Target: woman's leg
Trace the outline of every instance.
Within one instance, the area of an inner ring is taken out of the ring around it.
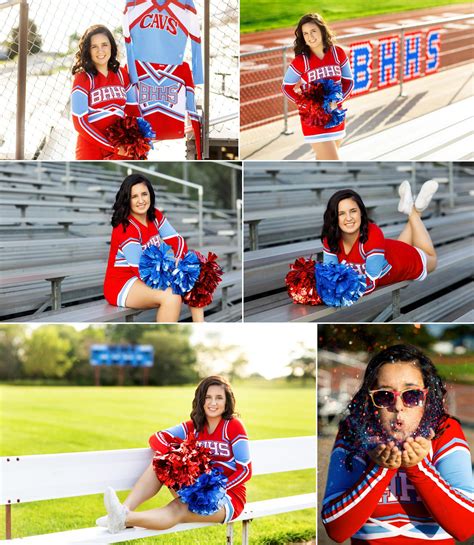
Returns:
[[[205,321],[204,316],[204,308],[193,307],[189,307],[191,312],[193,322],[203,322]]]
[[[150,529],[161,530],[170,528],[180,523],[189,522],[223,522],[225,518],[225,509],[222,508],[214,514],[209,516],[204,516],[195,514],[189,511],[186,504],[182,503],[179,499],[175,499],[164,507],[140,512],[131,512],[127,514],[125,522],[126,526],[137,526]]]
[[[135,484],[123,504],[125,506],[131,511],[135,509],[140,505],[157,494],[163,485],[156,476],[152,464],[150,464]]]
[[[420,211],[419,213],[414,207],[410,215],[409,215],[407,224],[398,238],[400,240],[418,248],[424,251],[427,257],[427,271],[429,273],[435,270],[437,263],[437,255],[429,233],[423,223]]]
[[[156,317],[156,322],[177,322],[179,318],[181,306],[181,296],[174,294],[170,288],[163,290],[158,290],[150,288],[140,280],[136,280],[132,285],[126,299],[126,306],[131,308],[146,309],[159,307]]]
[[[312,148],[315,153],[317,160],[339,160],[338,149],[335,141],[327,141],[325,142],[319,142],[311,144]]]

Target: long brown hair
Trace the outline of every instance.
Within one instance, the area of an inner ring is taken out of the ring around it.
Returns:
[[[313,23],[317,25],[321,32],[323,43],[323,50],[325,54],[331,46],[335,43],[335,39],[334,35],[322,17],[322,16],[316,13],[311,13],[303,16],[300,20],[295,31],[294,50],[295,57],[297,55],[304,54],[309,57],[310,53],[310,48],[305,42],[303,35],[302,26],[307,23]]]
[[[190,415],[197,433],[203,430],[207,420],[204,410],[204,405],[208,389],[211,386],[220,386],[224,388],[226,401],[224,414],[222,414],[222,418],[228,420],[236,416],[235,411],[235,398],[230,384],[224,377],[217,375],[205,378],[201,381],[195,390],[195,394],[192,405],[192,411]]]
[[[117,46],[114,37],[108,28],[102,25],[95,25],[88,28],[80,39],[72,70],[73,75],[79,72],[86,72],[93,75],[97,75],[97,70],[92,60],[90,52],[91,43],[91,39],[94,35],[101,34],[106,35],[111,45],[111,56],[108,62],[108,69],[114,72],[118,71],[120,64],[116,57],[117,57]]]

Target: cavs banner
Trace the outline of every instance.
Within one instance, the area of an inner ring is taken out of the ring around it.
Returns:
[[[351,96],[359,95],[373,90],[380,89],[400,83],[401,39],[399,35],[391,35],[380,38],[376,41],[363,41],[350,44],[350,60],[354,78],[354,85]],[[403,81],[407,81],[436,72],[440,66],[440,41],[441,29],[435,28],[423,32],[419,31],[404,34],[404,47],[405,53],[403,61],[402,74]]]

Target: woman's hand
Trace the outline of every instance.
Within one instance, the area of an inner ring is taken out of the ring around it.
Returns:
[[[333,102],[335,101],[331,102],[330,101],[329,107],[330,105],[330,111],[332,111],[336,109],[337,109],[337,102]]]
[[[128,157],[125,146],[118,146],[117,149],[117,154],[126,157]]]
[[[402,460],[401,467],[411,467],[416,465],[426,457],[430,451],[431,447],[431,441],[435,435],[433,430],[431,428],[429,438],[417,437],[416,438],[410,437],[403,444]]]
[[[398,448],[392,440],[387,444],[380,444],[374,449],[368,452],[369,457],[378,465],[385,468],[392,469],[397,469],[400,467],[402,459],[402,453]]]

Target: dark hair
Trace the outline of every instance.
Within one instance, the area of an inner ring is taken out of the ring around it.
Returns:
[[[98,72],[92,60],[90,52],[91,43],[91,39],[94,35],[101,34],[106,35],[110,42],[111,46],[111,56],[108,62],[108,69],[114,72],[118,71],[120,64],[116,57],[117,57],[117,46],[114,37],[108,28],[102,25],[94,25],[87,29],[79,41],[78,50],[76,53],[72,70],[73,75],[79,72],[86,72],[93,75],[97,75]]]
[[[380,436],[384,440],[389,440],[387,433],[382,428],[377,418],[377,410],[370,399],[369,392],[375,385],[380,368],[386,364],[404,362],[410,362],[415,364],[422,374],[425,388],[429,389],[425,402],[424,413],[415,434],[427,437],[432,427],[438,437],[444,430],[442,425],[448,416],[445,407],[446,389],[432,361],[420,350],[414,346],[405,344],[401,344],[388,347],[372,357],[366,368],[362,384],[347,407],[349,413],[339,425],[339,435],[349,450],[349,454],[346,459],[346,465],[349,469],[352,464],[352,459],[358,454],[363,456],[370,446],[371,436]]]
[[[307,23],[315,23],[319,28],[321,32],[323,43],[323,50],[325,54],[335,41],[333,34],[324,20],[318,13],[311,13],[303,16],[300,20],[295,31],[294,50],[295,57],[297,55],[304,54],[309,57],[310,53],[310,48],[305,42],[303,35],[302,26]]]
[[[222,418],[228,420],[236,416],[235,409],[235,399],[229,382],[221,376],[215,375],[203,379],[196,388],[195,395],[192,405],[192,411],[190,415],[197,433],[203,430],[207,420],[204,410],[204,405],[207,393],[209,387],[214,385],[223,387],[225,391],[226,402],[224,414],[222,414]]]
[[[153,187],[151,183],[146,177],[141,174],[131,174],[124,179],[116,195],[113,210],[114,210],[111,222],[112,226],[116,227],[122,223],[124,230],[124,232],[129,223],[128,218],[130,214],[130,205],[131,191],[133,186],[141,183],[145,184],[150,194],[150,206],[147,212],[147,218],[151,223],[155,218],[155,195]]]
[[[361,213],[360,240],[363,243],[367,242],[368,236],[368,229],[370,220],[365,206],[359,194],[350,189],[343,189],[333,194],[329,200],[324,215],[324,221],[321,236],[321,240],[327,238],[328,247],[331,252],[337,253],[339,247],[338,246],[341,234],[338,222],[338,208],[340,201],[347,199],[353,199],[357,204]]]

